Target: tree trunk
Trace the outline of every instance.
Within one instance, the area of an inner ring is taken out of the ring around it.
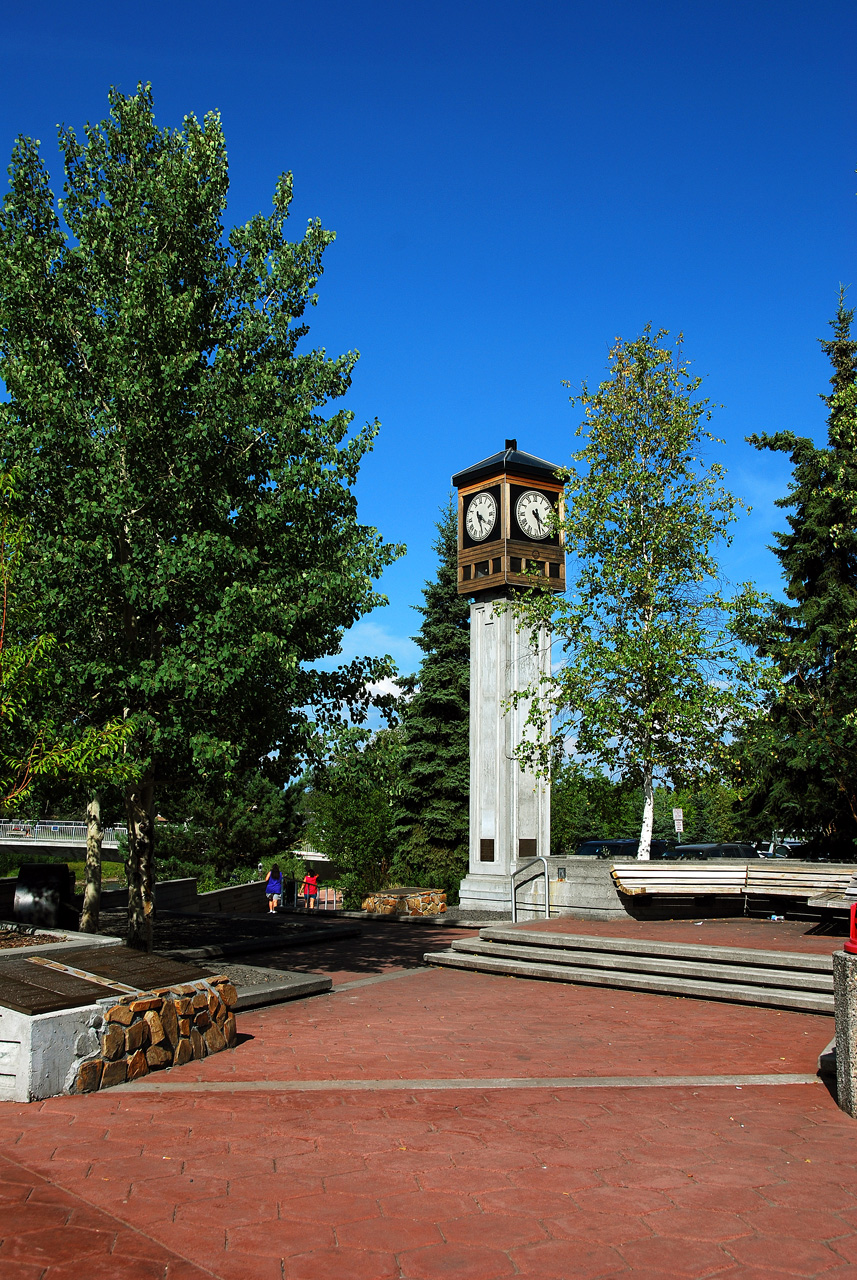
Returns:
[[[102,876],[102,850],[103,828],[101,814],[100,797],[93,793],[87,806],[87,841],[83,903],[79,924],[80,932],[98,933]]]
[[[149,775],[138,784],[133,784],[126,793],[125,806],[128,825],[128,925],[127,946],[148,952],[152,951],[154,906],[154,784]]]
[[[637,858],[641,860],[650,860],[654,813],[653,771],[651,765],[645,764],[643,770],[643,786],[644,802],[643,819]]]

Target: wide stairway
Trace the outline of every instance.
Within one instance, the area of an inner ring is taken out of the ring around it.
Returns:
[[[577,935],[491,925],[480,930],[479,938],[454,940],[446,951],[425,953],[425,963],[511,976],[631,989],[654,993],[743,1003],[810,1012],[830,1013],[834,1012],[832,959],[827,955]]]

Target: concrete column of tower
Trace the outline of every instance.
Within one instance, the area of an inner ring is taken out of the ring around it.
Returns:
[[[537,634],[518,627],[512,601],[505,601],[505,608],[497,608],[495,600],[479,599],[471,605],[470,772],[470,827],[468,876],[461,882],[460,901],[464,910],[507,910],[510,902],[510,872],[536,855],[550,852],[550,784],[520,765],[516,752],[524,737],[534,737],[534,727],[525,725],[530,703],[510,707],[512,693],[529,688],[550,665],[550,636],[545,628]],[[549,733],[549,720],[544,721],[541,732]]]

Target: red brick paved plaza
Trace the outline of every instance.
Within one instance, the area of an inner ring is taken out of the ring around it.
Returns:
[[[417,967],[420,952],[437,945],[437,931],[378,926],[326,953],[290,953],[289,968],[327,968],[341,985],[329,995],[240,1015],[241,1044],[231,1052],[100,1095],[0,1107],[1,1280],[203,1280],[412,1280],[589,1277],[857,1278],[857,1129],[814,1078],[817,1055],[833,1034],[831,1017]],[[806,938],[793,924],[718,921],[696,931],[706,942],[833,950],[837,939]],[[627,925],[625,937],[655,927]]]

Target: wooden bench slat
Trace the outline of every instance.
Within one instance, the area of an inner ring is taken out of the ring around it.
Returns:
[[[611,865],[611,875],[618,891],[631,896],[645,894],[694,895],[751,894],[811,899],[848,893],[850,901],[857,900],[857,874],[848,870],[750,864],[688,867],[674,864],[636,862]]]

